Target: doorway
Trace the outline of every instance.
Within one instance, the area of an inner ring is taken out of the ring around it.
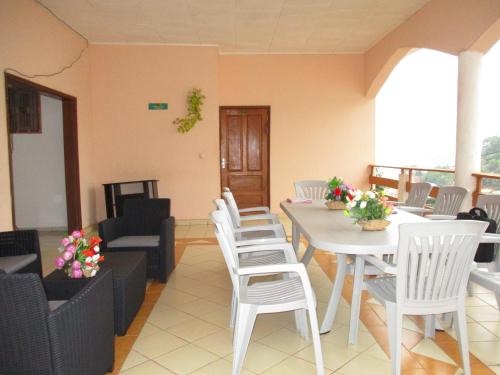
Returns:
[[[225,107],[220,107],[220,162],[221,190],[225,187],[229,187],[233,193],[239,208],[258,206],[269,206],[270,202],[270,117],[270,106],[246,106],[242,107],[238,106]]]
[[[8,113],[7,118],[12,208],[12,220],[14,228],[19,229],[37,228],[42,229],[66,230],[70,231],[81,228],[81,214],[77,127],[77,98],[6,73],[5,76]]]

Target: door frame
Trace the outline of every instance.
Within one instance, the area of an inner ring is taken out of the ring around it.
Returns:
[[[270,175],[271,165],[270,161],[271,157],[270,149],[271,141],[271,106],[267,105],[257,105],[253,106],[245,105],[233,105],[229,106],[225,105],[226,106],[219,106],[219,165],[220,183],[220,187],[221,195],[224,187],[222,179],[221,166],[222,161],[221,146],[221,140],[222,134],[221,129],[222,125],[221,116],[221,111],[228,109],[263,109],[267,111],[268,117],[268,143],[267,148],[268,158],[267,162],[268,166],[267,170],[268,192],[268,197],[269,207],[271,204],[271,182]]]
[[[72,96],[8,73],[4,73],[6,98],[7,133],[8,135],[9,171],[12,213],[12,224],[14,228],[16,224],[15,212],[12,155],[12,140],[9,123],[8,104],[8,97],[7,92],[9,83],[25,86],[35,90],[39,95],[42,94],[61,100],[63,109],[63,133],[65,174],[66,204],[68,231],[70,231],[82,228],[81,202],[80,189],[79,166],[78,137],[77,110],[77,98]]]

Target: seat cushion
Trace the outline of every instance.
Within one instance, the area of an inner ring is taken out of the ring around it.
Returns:
[[[148,236],[124,236],[108,242],[107,246],[110,248],[131,247],[159,247],[160,236],[156,235],[150,235]]]
[[[38,255],[34,254],[26,254],[28,255],[6,256],[0,257],[0,267],[5,273],[9,274],[14,273],[20,270],[36,260]]]
[[[62,305],[67,301],[65,300],[50,300],[49,302],[48,300],[49,310],[52,311],[53,311]]]

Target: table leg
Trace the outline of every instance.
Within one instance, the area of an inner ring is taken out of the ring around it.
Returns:
[[[305,264],[307,266],[311,260],[315,249],[313,246],[309,245],[308,246],[304,255],[301,260],[301,262]]]
[[[349,334],[349,344],[353,345],[357,343],[358,334],[359,326],[359,320],[361,299],[363,287],[363,282],[365,262],[363,256],[356,256],[355,261],[354,280],[353,287],[351,305],[350,323]]]
[[[300,232],[296,224],[292,222],[292,245],[296,253],[298,253],[299,248],[300,244]]]
[[[340,301],[345,278],[346,274],[347,266],[347,256],[344,254],[337,254],[336,260],[337,266],[336,274],[334,283],[332,287],[332,291],[326,312],[321,325],[320,332],[322,334],[327,333],[331,330],[336,314]]]

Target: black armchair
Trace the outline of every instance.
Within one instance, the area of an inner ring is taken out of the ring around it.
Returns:
[[[147,277],[157,279],[161,282],[165,283],[175,266],[175,218],[170,215],[170,199],[129,199],[124,202],[123,216],[105,220],[99,223],[99,234],[103,241],[102,246],[103,252],[118,251],[145,251],[147,258]]]
[[[18,230],[16,231],[0,232],[0,269],[2,269],[7,273],[37,273],[41,278],[42,274],[42,268],[38,232],[35,230]]]
[[[113,284],[112,283],[112,270],[101,270],[83,289],[67,301],[54,304],[48,302],[39,276],[35,274],[10,274],[0,273],[0,348],[0,374],[101,375],[113,369],[114,360]]]

